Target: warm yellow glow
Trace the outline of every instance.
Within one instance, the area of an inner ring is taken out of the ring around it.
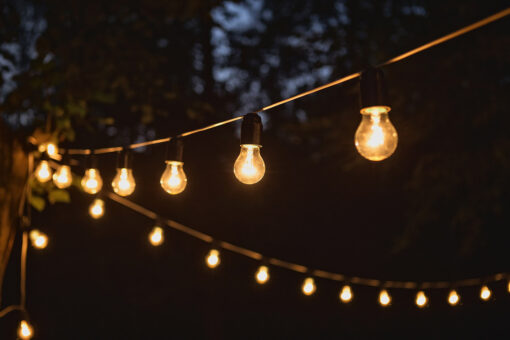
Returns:
[[[339,296],[342,302],[347,303],[351,301],[353,296],[352,291],[350,286],[346,285],[345,284],[342,289]]]
[[[386,290],[382,290],[379,295],[379,303],[383,306],[388,306],[391,302],[391,297],[387,291]]]
[[[507,290],[510,294],[510,281],[508,281],[507,286]]]
[[[259,284],[263,284],[267,282],[269,280],[269,276],[268,267],[266,266],[260,266],[257,271],[255,277],[256,275],[256,280]]]
[[[309,277],[305,279],[302,286],[302,290],[305,295],[309,296],[313,294],[316,290],[316,285],[315,287],[314,279],[310,277]]]
[[[398,136],[394,127],[388,117],[389,108],[383,107],[373,107],[369,108],[366,108],[361,111],[362,115],[362,120],[355,134],[355,144],[358,151],[365,158],[372,161],[380,161],[385,159],[392,155],[397,146],[398,140]]]
[[[458,304],[459,300],[460,302],[460,298],[459,296],[455,290],[451,290],[448,297],[448,303],[453,306]]]
[[[184,191],[186,187],[187,183],[187,178],[185,173],[183,169],[183,162],[171,161],[166,161],[166,166],[165,170],[162,175],[160,181],[161,187],[168,193],[174,195],[178,194]]]
[[[239,155],[234,165],[234,173],[237,179],[241,182],[245,184],[254,184],[260,181],[263,177],[265,173],[265,164],[260,154],[260,146],[256,145],[248,144],[243,144]]]
[[[132,173],[132,169],[122,168],[117,169],[117,173],[115,177],[112,182],[112,185],[114,192],[121,196],[127,196],[133,193],[135,189],[136,184]]]
[[[164,239],[163,229],[157,226],[153,228],[153,229],[149,235],[149,239],[150,243],[154,246],[158,246],[162,244]]]
[[[39,164],[35,171],[35,175],[38,181],[42,183],[48,182],[51,178],[52,174],[52,171],[47,160],[41,160]]]
[[[490,299],[492,293],[488,287],[484,285],[481,289],[480,292],[480,298],[483,300],[488,301],[486,300]]]
[[[95,219],[97,219],[103,216],[104,214],[104,201],[100,199],[95,199],[92,203],[89,208],[89,214]]]
[[[22,320],[19,325],[18,332],[18,337],[21,339],[31,339],[33,336],[33,330],[32,326],[27,322],[28,321]]]
[[[38,230],[34,229],[35,230],[30,231],[29,236],[30,239],[33,247],[39,249],[45,249],[48,243],[48,239],[47,235],[43,233]]]
[[[100,175],[99,170],[94,168],[91,168],[86,170],[83,179],[82,177],[81,185],[83,189],[86,193],[92,194],[96,194],[97,193],[101,190],[103,183],[103,181]]]
[[[56,172],[53,175],[53,181],[56,186],[61,189],[69,187],[72,183],[72,175],[70,167],[67,165],[60,165]]]
[[[416,300],[415,301],[417,306],[421,308],[422,307],[426,306],[428,302],[428,298],[427,297],[423,291],[419,291],[416,296]]]
[[[208,267],[210,268],[214,268],[218,266],[220,263],[219,251],[215,249],[211,249],[206,258],[206,262]]]
[[[47,142],[49,143],[40,144],[38,148],[39,152],[47,152],[47,154],[51,157],[53,157],[57,155],[58,153],[58,148],[56,144],[52,142]]]

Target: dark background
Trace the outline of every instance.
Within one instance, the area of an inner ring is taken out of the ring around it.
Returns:
[[[455,280],[508,271],[510,140],[509,96],[510,84],[510,20],[505,19],[384,69],[390,84],[392,107],[390,117],[399,134],[399,147],[391,158],[376,163],[365,160],[354,150],[353,135],[360,120],[356,80],[266,112],[262,154],[268,168],[263,181],[250,187],[236,181],[231,168],[239,150],[236,124],[185,138],[185,170],[189,179],[186,191],[176,197],[165,194],[158,182],[164,167],[164,144],[135,153],[134,172],[138,187],[130,199],[170,218],[221,239],[268,255],[318,269],[385,280]],[[15,76],[9,84],[4,75],[1,110],[5,119],[23,137],[48,121],[63,145],[78,147],[116,145],[171,135],[249,111],[379,62],[503,9],[506,1],[236,1],[152,1],[143,2],[91,1],[6,2],[3,8],[2,38],[21,46],[12,63]],[[485,303],[478,298],[479,287],[458,289],[462,304],[453,308],[446,303],[447,290],[427,291],[431,305],[420,311],[414,304],[415,291],[392,290],[393,306],[383,309],[377,303],[378,289],[353,286],[354,301],[344,306],[337,297],[342,284],[316,278],[317,293],[308,298],[300,292],[303,275],[270,266],[271,281],[260,287],[252,277],[259,263],[222,250],[220,267],[212,271],[203,263],[210,246],[171,229],[165,230],[165,244],[153,248],[146,238],[155,223],[107,200],[105,217],[95,222],[87,214],[91,198],[72,187],[70,204],[48,204],[43,212],[34,212],[33,225],[50,235],[46,250],[29,249],[27,300],[36,339],[264,338],[501,338],[509,334],[508,311],[510,301],[505,282],[489,284],[495,298]],[[4,305],[18,303],[20,238],[16,240],[2,298]],[[13,339],[20,315],[12,313],[0,321],[0,338]],[[100,156],[100,167],[107,190],[113,174],[115,155]]]

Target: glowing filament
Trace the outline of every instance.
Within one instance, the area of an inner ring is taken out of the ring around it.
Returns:
[[[98,219],[104,215],[104,201],[100,199],[95,199],[92,203],[89,208],[89,212],[90,216],[94,218],[94,219]]]
[[[374,107],[365,108],[361,110],[362,116],[362,120],[355,134],[355,145],[358,151],[361,155],[369,160],[376,161],[380,161],[387,158],[393,154],[397,146],[398,140],[398,136],[394,127],[388,117],[389,107],[382,107],[376,106]]]
[[[47,160],[42,160],[39,164],[35,171],[35,175],[38,181],[42,183],[48,182],[51,178],[52,174],[52,171]]]
[[[117,169],[117,173],[115,177],[112,182],[112,185],[114,192],[121,196],[127,196],[133,193],[135,189],[136,184],[132,173],[132,169],[122,168]]]
[[[313,278],[309,277],[305,279],[302,286],[302,293],[308,296],[312,295],[316,291],[316,287]]]
[[[18,332],[18,337],[21,339],[31,339],[33,336],[33,329],[31,325],[25,320],[22,320],[19,325]]]
[[[33,247],[39,249],[45,249],[48,243],[48,239],[47,235],[39,231],[34,229],[35,230],[30,231],[29,236],[31,243]]]
[[[163,229],[157,226],[153,228],[153,229],[149,235],[149,239],[150,243],[154,246],[158,246],[163,243],[164,238]]]
[[[187,178],[183,169],[183,162],[171,161],[166,161],[166,168],[161,177],[160,182],[163,189],[168,193],[174,195],[178,194],[184,191],[186,187],[187,183]]]
[[[206,262],[208,267],[210,268],[214,268],[218,266],[220,263],[219,251],[215,249],[211,249],[206,258]]]
[[[248,144],[243,144],[239,155],[234,165],[234,173],[237,179],[241,182],[245,184],[254,184],[260,181],[263,177],[265,173],[265,164],[260,154],[260,146],[256,145]]]
[[[459,303],[460,299],[460,298],[456,291],[455,290],[451,290],[448,297],[448,303],[453,306],[457,305]]]
[[[56,186],[61,189],[69,187],[72,183],[72,175],[70,167],[67,165],[61,165],[53,175],[53,181]]]
[[[481,288],[480,293],[480,298],[485,301],[489,300],[492,294],[489,288],[485,285]]]
[[[102,189],[103,181],[100,175],[99,170],[94,168],[90,168],[85,171],[85,174],[83,178],[82,177],[81,185],[83,189],[86,193],[92,194],[96,194],[97,193]]]
[[[379,295],[379,301],[380,305],[384,306],[384,307],[388,306],[391,302],[391,298],[389,294],[386,290],[382,290]]]
[[[346,285],[342,288],[342,289],[339,296],[341,301],[345,303],[347,303],[351,301],[353,296],[352,291],[350,286]]]
[[[427,305],[428,299],[424,292],[422,291],[421,291],[417,293],[415,303],[416,301],[416,305],[421,308]]]
[[[256,280],[259,284],[263,284],[267,282],[269,279],[268,267],[266,266],[260,266],[256,273]]]

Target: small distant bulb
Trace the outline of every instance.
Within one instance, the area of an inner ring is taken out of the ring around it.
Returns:
[[[48,239],[47,235],[39,231],[34,229],[35,230],[30,231],[29,236],[30,239],[33,247],[39,249],[45,249],[48,243]]]
[[[346,285],[345,284],[342,289],[339,296],[342,302],[347,303],[351,301],[353,296],[352,291],[350,286]]]
[[[60,165],[56,172],[53,175],[53,181],[56,186],[61,189],[69,187],[72,183],[72,175],[70,167],[67,165]]]
[[[35,175],[38,181],[42,183],[48,182],[51,178],[52,174],[52,171],[47,160],[41,160],[39,164],[35,171]]]
[[[208,267],[210,268],[214,268],[218,266],[220,263],[219,251],[215,249],[211,249],[206,258],[206,262]]]
[[[260,146],[251,144],[243,144],[239,155],[234,165],[234,173],[237,179],[241,182],[245,184],[254,184],[260,181],[263,177],[265,173],[265,164],[260,154]]]
[[[33,329],[31,325],[25,320],[22,320],[19,325],[18,332],[18,336],[19,338],[24,340],[27,339],[31,339],[33,336]]]
[[[453,306],[457,305],[460,300],[460,298],[456,291],[455,290],[451,290],[448,297],[448,303]]]
[[[507,286],[507,290],[510,294],[510,281],[508,281]]]
[[[260,266],[257,271],[256,274],[256,280],[259,284],[263,284],[267,282],[269,280],[269,276],[268,267],[266,266]]]
[[[391,303],[391,298],[389,294],[386,290],[382,290],[379,295],[379,302],[382,306],[386,307],[387,306]]]
[[[84,177],[82,178],[81,185],[83,189],[86,193],[92,194],[96,194],[97,193],[102,189],[103,181],[101,177],[98,169],[92,168],[90,168],[85,171]]]
[[[173,161],[166,161],[166,168],[161,177],[160,182],[163,189],[168,193],[174,195],[178,194],[184,191],[186,187],[187,183],[187,178],[185,173],[183,169],[183,162]]]
[[[117,173],[112,182],[112,185],[114,192],[121,196],[128,196],[134,192],[136,184],[133,176],[132,169],[124,168],[117,169]]]
[[[158,246],[162,244],[164,239],[163,229],[157,226],[153,228],[153,229],[149,235],[149,239],[150,243],[154,246]]]
[[[492,293],[491,292],[489,288],[485,285],[481,288],[480,293],[480,298],[485,301],[489,300],[489,297],[490,299]]]
[[[416,300],[415,301],[417,306],[421,308],[427,305],[428,299],[424,292],[423,291],[419,291],[416,296]]]
[[[302,286],[302,290],[305,295],[309,296],[313,294],[316,290],[316,285],[315,287],[314,279],[310,277],[309,277],[305,279]]]
[[[47,142],[49,143],[40,144],[38,148],[38,151],[42,153],[42,152],[46,152],[50,157],[53,157],[58,154],[58,148],[55,143],[51,142]]]
[[[95,199],[92,203],[89,208],[89,213],[94,219],[98,219],[104,215],[104,201],[100,199]]]

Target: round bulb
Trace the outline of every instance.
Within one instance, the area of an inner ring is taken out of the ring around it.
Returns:
[[[31,325],[25,320],[22,320],[19,325],[18,332],[18,337],[21,339],[31,339],[33,336],[33,329]]]
[[[362,120],[355,134],[355,145],[359,153],[368,160],[375,161],[380,161],[385,159],[392,155],[397,147],[398,137],[396,130],[390,121],[388,115],[389,107],[373,107],[362,109]]]
[[[49,143],[40,144],[38,148],[38,151],[42,153],[42,152],[46,152],[50,157],[53,157],[57,155],[58,153],[58,148],[56,144],[52,142],[47,142]]]
[[[102,189],[103,181],[100,175],[99,170],[94,168],[91,168],[86,170],[84,175],[81,181],[81,185],[83,189],[86,193],[92,194],[96,194],[97,193]]]
[[[491,292],[489,288],[488,287],[484,285],[481,289],[480,292],[480,298],[485,301],[489,300],[491,296]]]
[[[47,160],[42,160],[37,167],[35,171],[35,175],[38,181],[42,183],[48,182],[51,178],[52,174],[52,171]]]
[[[153,229],[149,235],[149,239],[150,243],[154,246],[158,246],[162,244],[164,239],[163,230],[163,229],[157,226],[153,228]]]
[[[256,280],[259,284],[263,284],[267,282],[269,280],[269,276],[268,267],[266,266],[260,266],[257,271],[255,277],[256,275]]]
[[[112,185],[114,192],[121,196],[128,196],[134,192],[136,184],[132,173],[132,169],[123,168],[119,168],[112,182]]]
[[[423,291],[419,291],[416,296],[416,300],[415,301],[417,306],[421,308],[427,305],[428,299],[424,292]]]
[[[302,287],[303,294],[307,295],[308,296],[313,295],[316,289],[316,287],[313,278],[312,278],[309,277],[304,280]]]
[[[448,303],[453,306],[458,304],[459,300],[460,302],[460,298],[459,296],[455,290],[451,290],[448,297]]]
[[[37,249],[45,249],[48,243],[48,239],[47,235],[39,231],[40,230],[35,230],[30,231],[29,236],[32,246]]]
[[[174,195],[178,194],[184,191],[186,187],[187,183],[187,178],[185,173],[183,169],[183,162],[173,161],[166,161],[166,166],[165,170],[161,176],[160,183],[163,189],[168,193]]]
[[[92,203],[89,208],[89,213],[94,219],[98,219],[104,215],[104,201],[100,199],[95,199]]]
[[[61,189],[69,187],[72,183],[72,175],[70,167],[67,165],[60,165],[56,172],[53,175],[53,181],[56,186]]]
[[[251,144],[242,144],[241,147],[240,153],[234,165],[234,173],[237,179],[241,182],[245,184],[254,184],[260,181],[263,177],[265,173],[265,164],[261,156],[260,151],[260,146]]]
[[[389,294],[386,290],[382,290],[379,295],[379,301],[380,305],[384,306],[388,306],[391,302],[391,298]]]
[[[219,251],[215,249],[212,249],[208,254],[206,260],[207,265],[209,268],[213,268],[217,267],[220,263]]]
[[[342,288],[342,289],[339,296],[342,302],[347,303],[351,301],[353,296],[352,291],[350,286],[346,285]]]

